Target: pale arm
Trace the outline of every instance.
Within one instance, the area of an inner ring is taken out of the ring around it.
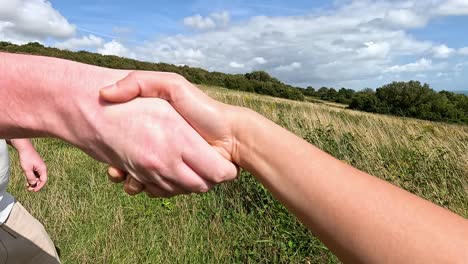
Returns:
[[[45,163],[39,154],[34,147],[29,139],[12,139],[6,141],[17,150],[21,167],[25,175],[28,186],[28,190],[36,192],[42,189],[46,183],[48,178],[47,168]]]
[[[141,182],[146,184],[146,191],[151,195],[172,196],[178,194],[196,192],[206,192],[216,183],[232,179],[236,176],[237,171],[234,165],[226,160],[201,138],[167,102],[159,99],[143,99],[120,105],[110,105],[99,100],[99,88],[113,83],[127,75],[128,71],[108,69],[54,58],[4,53],[0,54],[0,138],[56,137],[65,140],[78,147],[94,158],[127,171]]]
[[[96,133],[96,126],[93,121],[100,108],[96,87],[110,83],[123,77],[129,72],[112,70],[69,61],[60,59],[38,56],[20,55],[0,52],[0,97],[3,101],[0,105],[0,138],[27,138],[51,136],[64,139],[84,148],[96,137],[91,134]]]

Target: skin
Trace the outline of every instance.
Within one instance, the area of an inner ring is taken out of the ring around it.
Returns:
[[[7,141],[7,143],[14,147],[17,151],[19,156],[20,165],[26,177],[28,191],[38,192],[43,188],[47,181],[48,177],[46,164],[41,157],[34,147],[29,139],[12,139]]]
[[[468,263],[468,221],[460,216],[386,182],[354,168],[338,160],[258,114],[250,110],[220,103],[210,98],[182,77],[163,73],[141,72],[132,72],[125,78],[101,90],[101,98],[110,102],[121,103],[133,100],[137,97],[157,97],[167,100],[183,118],[227,159],[252,173],[262,183],[345,263]],[[126,185],[139,185],[138,181],[128,182],[125,171],[109,168],[110,178],[117,182],[127,179]]]
[[[153,98],[141,98],[125,104],[108,104],[99,99],[99,88],[114,83],[128,75],[128,71],[114,70],[47,57],[0,53],[0,99],[0,138],[56,137],[67,141],[81,149],[95,159],[126,171],[145,186],[144,191],[151,196],[167,196],[195,192],[206,192],[215,184],[235,178],[237,174],[237,168],[212,147],[164,100]],[[140,187],[136,192],[142,191]]]

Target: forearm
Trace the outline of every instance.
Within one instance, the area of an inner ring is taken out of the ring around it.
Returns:
[[[17,152],[21,154],[22,153],[34,151],[35,153],[36,151],[30,140],[26,138],[23,139],[11,139],[7,140],[8,145],[9,144],[17,150]]]
[[[240,122],[241,126],[237,136],[239,142],[237,160],[240,166],[250,171],[288,208],[315,234],[345,262],[390,263],[416,262],[421,263],[433,262],[440,263],[446,262],[467,261],[468,235],[468,225],[465,219],[379,179],[358,170],[334,158],[259,115],[248,111]]]
[[[0,105],[0,138],[58,137],[66,140],[76,145],[86,145],[77,138],[83,138],[83,133],[89,133],[88,137],[92,137],[93,117],[100,105],[98,98],[98,88],[116,81],[125,76],[128,72],[111,70],[59,59],[35,56],[0,53],[0,71],[2,75],[0,79],[0,97],[2,101]]]

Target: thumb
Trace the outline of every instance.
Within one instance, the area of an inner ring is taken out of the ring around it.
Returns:
[[[114,103],[122,103],[127,102],[140,95],[140,90],[141,92],[140,86],[138,81],[133,74],[128,74],[125,78],[120,80],[114,84],[105,87],[100,90],[100,97],[104,100]]]
[[[38,179],[34,173],[33,170],[29,170],[25,172],[26,176],[27,183],[31,186],[37,184]]]
[[[107,174],[108,172],[108,178],[111,182],[115,183],[119,183],[125,181],[127,177],[127,173],[124,171],[114,167],[110,166],[108,169]]]

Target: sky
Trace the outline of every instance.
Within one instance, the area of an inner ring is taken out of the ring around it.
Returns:
[[[376,88],[392,81],[417,80],[428,83],[436,90],[468,90],[468,11],[468,0],[420,0],[416,1],[382,0],[338,0],[332,1],[280,0],[224,0],[174,0],[168,1],[78,0],[0,0],[0,40],[20,44],[36,41],[48,46],[75,51],[86,50],[106,55],[114,55],[152,62],[162,62],[199,67],[212,71],[232,73],[244,73],[256,70],[264,70],[286,83],[303,87],[344,87],[358,90],[369,87]]]

